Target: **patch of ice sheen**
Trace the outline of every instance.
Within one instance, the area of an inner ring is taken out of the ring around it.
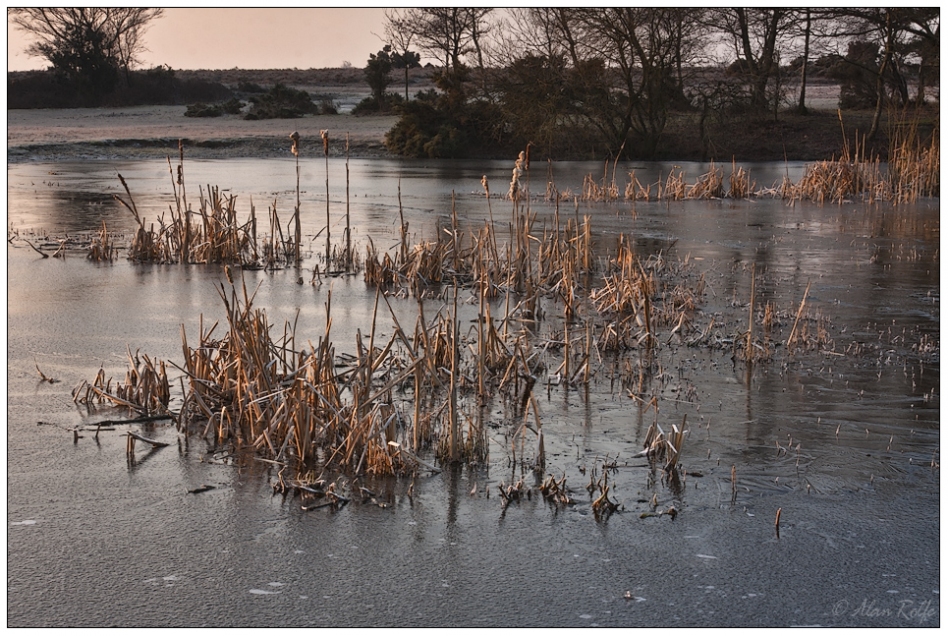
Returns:
[[[179,578],[175,575],[168,575],[170,576],[161,577],[166,581],[175,581]]]
[[[294,549],[294,554],[303,554],[304,552],[304,551],[300,549],[296,549],[295,551]]]
[[[35,520],[22,520],[24,521],[15,522],[11,522],[11,526],[25,525],[24,526],[34,525],[38,522]]]
[[[583,614],[579,616],[581,619],[588,620],[593,618],[592,615],[587,614]]]
[[[718,557],[710,555],[700,554],[695,555],[699,558],[710,559],[717,559]]]
[[[249,590],[249,594],[262,595],[271,595],[280,594],[280,591],[276,591],[257,589],[256,588]]]
[[[268,583],[268,586],[273,587],[281,587],[285,585],[284,583],[280,582],[272,582]]]

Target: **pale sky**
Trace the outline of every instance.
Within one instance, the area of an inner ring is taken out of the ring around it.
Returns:
[[[240,69],[317,68],[341,67],[345,61],[360,69],[370,56],[383,46],[385,9],[381,8],[291,8],[269,9],[218,8],[166,8],[162,17],[152,21],[142,40],[148,50],[141,55],[143,69],[166,64],[175,69]],[[42,69],[48,66],[44,59],[27,56],[23,51],[31,41],[20,29],[11,27],[8,22],[8,71]]]

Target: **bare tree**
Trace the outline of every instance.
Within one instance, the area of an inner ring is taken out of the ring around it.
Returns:
[[[768,85],[774,85],[779,79],[781,49],[789,32],[797,24],[795,11],[779,8],[767,8],[755,9],[739,7],[715,9],[709,12],[709,26],[721,31],[737,59],[737,64],[750,85],[750,105],[758,110],[765,111],[776,104],[779,94],[775,91],[768,96]]]
[[[684,99],[682,90],[684,69],[692,62],[700,49],[699,30],[694,27],[695,13],[680,9],[619,7],[615,8],[534,8],[513,14],[519,35],[507,41],[508,51],[512,42],[524,42],[529,53],[547,60],[547,72],[565,73],[564,85],[572,104],[572,109],[598,130],[613,153],[622,153],[630,141],[637,144],[636,152],[646,156],[655,152],[666,122],[669,108]]]
[[[164,10],[158,8],[127,8],[115,7],[93,8],[69,7],[65,8],[9,8],[12,23],[38,40],[25,49],[28,54],[45,58],[52,62],[49,56],[70,40],[71,33],[80,28],[100,34],[102,51],[106,57],[113,59],[118,67],[126,71],[139,62],[137,56],[145,49],[141,38],[149,22],[161,16]]]
[[[404,70],[405,94],[405,101],[409,100],[409,69],[420,67],[420,55],[410,49],[415,36],[414,32],[403,23],[403,19],[398,10],[387,9],[385,13],[386,20],[385,27],[386,42],[390,44],[394,50],[393,59],[396,68]]]
[[[877,51],[876,62],[871,70],[875,76],[875,104],[873,120],[867,137],[873,138],[879,129],[883,107],[888,99],[907,104],[909,97],[904,68],[907,56],[918,55],[929,68],[939,65],[940,31],[940,12],[938,8],[863,8],[841,9],[834,11],[836,29],[834,36],[865,41]],[[919,89],[924,98],[924,83]],[[925,82],[920,76],[920,83]]]
[[[403,40],[411,39],[422,52],[439,61],[443,67],[434,77],[436,85],[442,90],[447,104],[453,109],[463,106],[468,100],[470,82],[470,56],[473,55],[474,65],[483,70],[485,51],[485,37],[490,29],[487,19],[493,9],[456,8],[410,8],[387,14],[386,30],[402,32],[398,37]],[[482,82],[481,89],[487,88]],[[484,82],[484,72],[480,76]]]

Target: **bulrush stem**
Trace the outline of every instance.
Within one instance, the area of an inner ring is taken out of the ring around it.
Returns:
[[[745,354],[745,359],[748,363],[752,362],[753,356],[753,332],[754,322],[755,300],[756,264],[752,263],[752,267],[751,288],[749,308],[749,320]]]
[[[351,237],[350,218],[350,179],[349,156],[350,147],[349,134],[347,131],[346,140],[346,218],[345,239],[346,243],[345,256],[345,268],[348,273],[352,265]]]
[[[294,248],[295,261],[298,265],[301,260],[301,226],[300,183],[300,174],[299,157],[297,153],[296,158],[296,204],[294,218],[294,237],[295,241]]]
[[[407,232],[407,227],[404,220],[401,192],[401,186],[400,179],[399,177],[398,186],[399,218],[400,220],[400,244],[399,265],[404,267],[407,263],[408,257]]]
[[[326,266],[328,271],[331,257],[330,214],[329,170],[328,158],[329,152],[329,139],[328,130],[321,130],[320,134],[322,138],[324,150],[325,168],[326,202]]]
[[[459,457],[458,450],[458,425],[457,402],[458,356],[459,323],[457,316],[458,287],[455,282],[454,291],[454,303],[452,316],[451,357],[450,395],[449,414],[449,453],[451,461],[458,461]]]

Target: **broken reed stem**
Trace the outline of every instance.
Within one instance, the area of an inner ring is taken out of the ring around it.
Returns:
[[[808,281],[804,294],[799,307],[789,336],[787,342],[787,348],[790,349],[794,341],[798,324],[802,315],[812,281]]]
[[[782,508],[778,508],[776,513],[775,522],[775,526],[776,536],[779,540],[780,534],[780,520]]]
[[[731,500],[732,506],[735,502],[736,504],[737,488],[736,469],[736,465],[732,465],[731,474],[732,497]]]

